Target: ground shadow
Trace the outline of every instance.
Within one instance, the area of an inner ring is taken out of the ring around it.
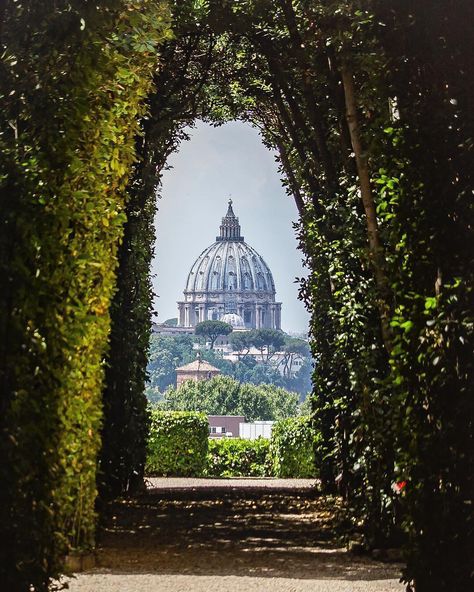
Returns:
[[[114,501],[108,508],[105,522],[100,532],[98,556],[98,571],[128,573],[159,573],[163,574],[274,577],[306,579],[335,579],[368,581],[373,580],[398,579],[400,571],[399,566],[386,564],[348,553],[343,546],[341,538],[341,525],[338,518],[339,499],[319,496],[311,489],[286,488],[234,487],[228,489],[207,487],[196,489],[191,487],[175,489],[155,489],[133,499]]]

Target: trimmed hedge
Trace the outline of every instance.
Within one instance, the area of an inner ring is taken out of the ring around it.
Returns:
[[[315,448],[317,443],[317,436],[312,427],[310,417],[305,417],[290,418],[276,422],[273,427],[270,448],[270,460],[272,468],[272,472],[275,477],[288,478],[309,478],[318,476],[318,471],[316,464]]]
[[[268,455],[270,443],[268,439],[260,438],[253,440],[222,438],[222,439],[209,439],[209,452],[207,458],[207,475],[214,477],[260,477],[271,476],[268,460]]]
[[[318,437],[315,433],[309,417],[291,418],[277,422],[274,426],[271,440],[260,438],[256,440],[247,440],[235,438],[208,438],[208,418],[204,413],[180,411],[163,411],[155,409],[151,411],[151,422],[146,469],[148,475],[197,477],[204,475],[211,477],[257,477],[310,478],[318,476],[319,471],[316,465]]]
[[[147,113],[146,95],[151,91],[157,60],[155,47],[169,35],[169,11],[148,0],[132,11],[131,3],[121,0],[94,3],[79,1],[14,2],[10,0],[1,7],[2,35],[0,137],[0,275],[2,282],[0,293],[0,540],[9,542],[0,548],[0,578],[2,590],[48,591],[50,580],[61,573],[64,556],[72,549],[85,549],[95,545],[96,464],[100,441],[104,360],[110,327],[109,306],[115,286],[117,251],[125,220],[126,186],[137,158],[136,145],[141,129],[139,122]]]
[[[148,443],[148,454],[146,466],[146,471],[149,475],[172,476],[199,476],[204,473],[206,465],[208,449],[208,420],[205,414],[194,412],[173,412],[155,410],[151,411],[151,425]]]

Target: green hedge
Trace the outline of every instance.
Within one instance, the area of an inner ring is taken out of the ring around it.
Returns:
[[[194,412],[173,412],[154,410],[151,413],[151,422],[146,469],[147,474],[166,476],[201,476],[205,471],[208,449],[208,420],[205,414]]]
[[[2,2],[2,58],[0,68],[0,154],[0,275],[2,282],[0,301],[0,540],[10,542],[0,546],[0,578],[2,590],[48,590],[50,579],[60,574],[64,557],[72,548],[82,549],[94,546],[97,455],[100,445],[104,359],[110,327],[109,306],[115,286],[117,251],[125,219],[126,188],[132,168],[137,159],[136,144],[141,128],[138,121],[148,113],[145,98],[151,90],[157,61],[154,47],[168,35],[168,11],[148,0],[135,10],[124,0],[93,3],[80,1]]]
[[[288,478],[309,478],[319,476],[316,464],[315,448],[317,443],[317,438],[311,424],[311,419],[307,417],[298,417],[278,421],[273,427],[270,448],[270,460],[272,468],[272,472],[275,477]]]
[[[151,413],[151,427],[148,445],[148,455],[146,469],[148,475],[179,476],[241,477],[311,478],[318,476],[316,455],[318,439],[314,432],[309,417],[290,418],[275,423],[271,440],[260,438],[256,440],[248,440],[233,438],[208,438],[208,420],[205,414],[194,412],[162,411],[154,409]]]
[[[270,442],[268,439],[260,438],[253,440],[248,440],[229,438],[209,439],[209,451],[207,459],[207,475],[214,477],[238,477],[242,476],[253,477],[260,477],[271,476],[268,460],[268,454]]]

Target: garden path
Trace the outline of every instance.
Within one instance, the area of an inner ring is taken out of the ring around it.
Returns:
[[[346,551],[337,537],[338,528],[336,518],[339,500],[316,495],[311,480],[270,480],[242,479],[235,480],[155,479],[150,481],[148,491],[140,497],[110,504],[107,521],[101,533],[97,567],[81,574],[69,581],[70,592],[202,592],[214,589],[225,592],[401,592],[405,589],[398,581],[400,566],[378,562],[368,557],[356,556]]]

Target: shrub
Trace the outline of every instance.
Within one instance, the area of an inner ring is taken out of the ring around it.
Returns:
[[[260,477],[269,476],[270,473],[268,461],[268,455],[270,440],[262,438],[254,440],[232,439],[225,439],[209,439],[209,450],[207,458],[207,475],[214,477]]]
[[[147,474],[170,476],[199,476],[203,474],[206,464],[208,448],[208,421],[206,415],[195,412],[176,412],[153,410],[151,414],[151,426],[148,444],[148,453],[146,467]]]
[[[311,420],[307,415],[302,417],[290,418],[276,422],[273,427],[272,436],[270,444],[270,461],[274,477],[305,478],[317,477],[318,472],[316,466],[315,448],[317,441],[317,437],[311,425]]]

